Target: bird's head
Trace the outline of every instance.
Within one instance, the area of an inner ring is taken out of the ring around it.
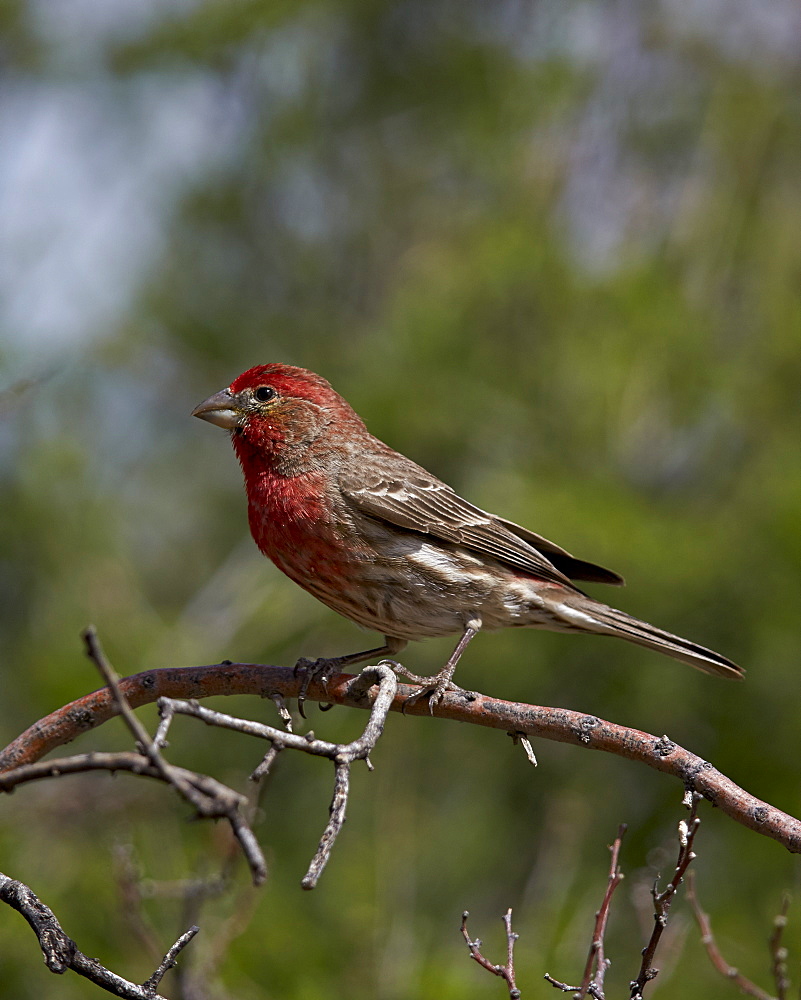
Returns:
[[[300,455],[321,439],[333,423],[339,428],[353,425],[354,421],[363,428],[362,422],[349,405],[322,377],[302,368],[277,363],[253,367],[237,377],[228,387],[213,395],[194,408],[192,415],[230,431],[238,454],[243,464],[257,453],[277,461],[291,459],[293,464],[298,464]]]

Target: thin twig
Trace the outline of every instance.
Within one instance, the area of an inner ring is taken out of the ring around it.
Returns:
[[[138,751],[149,760],[165,781],[173,786],[197,811],[199,815],[208,815],[209,803],[191,781],[186,780],[179,770],[171,767],[164,759],[159,748],[162,739],[152,739],[142,723],[133,711],[120,687],[119,678],[103,652],[96,630],[93,626],[88,626],[82,633],[88,656],[97,667],[108,687],[126,724],[134,737]],[[157,736],[166,736],[166,729],[161,735],[161,726]]]
[[[361,736],[348,744],[337,744],[315,738],[312,732],[300,735],[251,720],[242,719],[208,709],[194,701],[159,699],[159,709],[163,720],[159,730],[160,738],[166,738],[169,725],[176,715],[189,715],[211,725],[232,730],[269,741],[271,749],[250,777],[255,781],[264,776],[281,750],[291,749],[331,759],[335,765],[334,789],[329,819],[309,868],[301,883],[304,890],[315,887],[330,857],[333,846],[344,824],[348,800],[351,765],[358,760],[365,760],[370,767],[369,756],[381,735],[397,689],[396,673],[389,667],[380,665],[366,668],[351,683],[351,694],[365,693],[377,683],[378,691],[372,703],[369,719]],[[242,830],[242,837],[250,835],[248,830]]]
[[[142,984],[144,988],[150,996],[154,996],[165,973],[177,965],[177,956],[195,936],[201,930],[197,925],[193,925],[177,940],[167,952],[158,967],[146,982]]]
[[[281,694],[277,692],[268,695],[275,704],[280,717],[284,723],[287,731],[291,733],[293,730],[293,723],[291,715],[286,705],[285,700]]]
[[[679,848],[677,860],[672,879],[663,892],[658,892],[658,880],[653,884],[652,895],[654,906],[654,924],[651,936],[643,952],[643,956],[638,976],[630,985],[630,1000],[641,1000],[647,983],[653,980],[659,972],[653,965],[656,951],[667,923],[668,915],[673,898],[683,880],[688,867],[696,856],[693,851],[693,843],[701,821],[697,816],[697,809],[701,796],[694,793],[685,794],[684,803],[690,810],[689,820],[679,822]]]
[[[695,880],[691,871],[687,880],[687,897],[691,905],[702,936],[701,940],[713,965],[719,973],[730,981],[742,992],[759,1000],[777,1000],[739,972],[736,967],[730,966],[719,950],[712,931],[709,917],[701,908],[695,890]]]
[[[260,884],[266,877],[266,862],[256,839],[242,813],[246,798],[214,779],[172,766],[164,759],[160,748],[166,744],[166,736],[172,716],[169,706],[164,706],[159,702],[160,709],[165,708],[155,739],[151,737],[132,709],[119,683],[119,678],[104,654],[94,626],[89,626],[82,634],[88,656],[97,667],[104,679],[124,720],[135,739],[138,751],[150,762],[160,778],[174,787],[179,794],[192,805],[200,818],[226,818],[241,847],[250,867],[254,884]]]
[[[157,766],[163,762],[149,734],[130,706],[120,687],[119,677],[106,657],[104,653],[94,626],[88,626],[82,633],[87,655],[97,668],[110,691],[121,715],[136,741],[139,752],[149,757],[152,763]]]
[[[528,760],[533,766],[538,767],[538,762],[530,739],[525,733],[519,732],[515,732],[507,734],[512,738],[514,745],[520,744],[523,748]]]
[[[277,758],[282,748],[272,745],[260,763],[254,770],[250,776],[250,780],[256,782],[260,781],[270,773],[272,766]]]
[[[543,978],[551,985],[562,992],[569,993],[573,993],[577,998],[580,987],[568,984],[560,981],[551,976],[550,974],[546,973]],[[596,1000],[605,1000],[604,992],[599,992],[594,983],[590,983],[586,994]]]
[[[510,1000],[519,1000],[521,993],[516,985],[514,965],[514,946],[519,936],[512,931],[512,911],[510,907],[502,918],[506,929],[507,949],[507,962],[503,965],[495,965],[483,956],[480,950],[482,943],[480,939],[471,940],[467,931],[468,910],[463,912],[460,929],[469,950],[471,956],[478,964],[491,973],[504,979],[507,984]]]
[[[301,883],[302,889],[314,889],[329,859],[336,839],[344,824],[349,792],[350,772],[350,763],[338,763],[335,767],[335,775],[334,790],[331,804],[329,808],[329,820],[321,837],[317,850]]]
[[[607,888],[600,908],[597,913],[593,936],[586,963],[581,987],[578,994],[579,998],[586,996],[591,984],[595,986],[598,993],[602,995],[605,973],[610,963],[604,956],[604,936],[608,919],[612,897],[617,887],[624,878],[618,864],[622,840],[627,828],[626,824],[621,824],[618,829],[618,834],[610,848],[611,856]],[[595,967],[595,974],[593,977],[593,967]]]
[[[775,840],[794,853],[801,853],[801,821],[750,795],[706,761],[668,739],[605,721],[581,712],[503,701],[472,692],[469,699],[456,692],[448,692],[433,710],[434,716],[607,752],[636,761],[674,777],[715,804],[721,812],[750,829]],[[301,681],[290,668],[231,662],[197,667],[153,669],[122,679],[118,684],[133,709],[165,697],[185,699],[247,693],[263,696],[277,691],[285,698],[297,697]],[[38,721],[0,753],[0,772],[40,759],[45,754],[119,714],[119,708],[107,688],[82,697]],[[363,709],[370,707],[370,695],[352,687],[353,675],[339,674],[329,678],[325,687],[313,680],[307,692],[308,699]],[[390,711],[429,716],[429,704],[408,704],[408,698],[417,688],[400,684]]]
[[[168,774],[140,754],[131,752],[104,753],[94,752],[67,758],[42,761],[24,766],[0,775],[0,792],[9,792],[19,785],[32,781],[91,771],[126,772],[163,781],[175,788],[177,782],[184,788],[191,789],[197,802],[196,810],[201,818],[226,818],[246,857],[254,884],[259,885],[265,880],[267,872],[264,856],[241,811],[247,804],[247,798],[213,778],[168,764]]]
[[[186,1000],[202,1000],[209,995],[208,984],[213,982],[218,967],[233,936],[241,932],[251,919],[257,895],[246,883],[241,888],[231,908],[231,915],[214,929],[214,934],[206,936],[202,949],[194,955],[192,965],[179,968],[177,975],[177,993]],[[231,889],[233,871],[240,852],[232,839],[223,846],[223,862],[220,871],[203,876],[167,881],[144,881],[140,888],[140,895],[155,898],[176,900],[182,904],[180,919],[181,925],[198,924],[201,910],[208,901],[219,897]]]
[[[156,972],[142,985],[124,979],[103,966],[95,959],[90,959],[81,952],[73,940],[66,935],[52,910],[39,900],[29,887],[0,873],[0,901],[7,903],[24,917],[36,934],[47,966],[54,973],[61,974],[70,969],[112,994],[125,1000],[166,1000],[156,991],[165,972],[176,964],[177,955],[185,947],[198,931],[197,927],[190,928],[169,950]]]
[[[769,941],[773,977],[776,986],[777,1000],[786,1000],[790,984],[787,972],[787,964],[788,952],[782,943],[783,933],[787,923],[787,915],[790,903],[790,896],[785,894],[783,898],[780,912],[774,919],[774,928]]]
[[[329,819],[309,868],[301,883],[306,890],[315,887],[330,857],[333,846],[344,824],[349,792],[350,768],[355,761],[364,760],[369,764],[369,756],[381,735],[397,688],[396,674],[389,666],[368,667],[350,683],[354,694],[365,693],[377,683],[378,688],[365,729],[360,737],[348,744],[337,744],[315,738],[313,733],[299,735],[251,720],[241,719],[208,709],[195,702],[161,698],[158,705],[162,719],[156,738],[153,742],[131,711],[124,694],[120,692],[111,669],[103,655],[93,631],[87,630],[87,645],[93,659],[101,668],[126,720],[132,715],[131,729],[145,754],[86,754],[61,760],[25,765],[0,776],[0,791],[10,791],[19,784],[38,779],[91,770],[121,770],[162,780],[176,788],[202,818],[226,817],[250,866],[254,884],[260,884],[266,877],[266,861],[245,815],[247,798],[214,779],[167,763],[156,744],[165,745],[171,723],[176,715],[190,715],[210,725],[229,729],[270,741],[271,749],[254,773],[253,777],[262,777],[280,750],[292,749],[331,759],[335,766],[334,789]]]
[[[604,938],[613,894],[624,877],[619,868],[619,859],[622,841],[627,829],[626,824],[620,824],[616,838],[610,848],[610,866],[607,884],[602,902],[596,916],[592,939],[588,953],[580,986],[571,986],[554,978],[546,973],[544,979],[562,992],[572,992],[577,1000],[589,996],[597,1000],[604,1000],[604,981],[606,972],[610,964],[604,954]]]

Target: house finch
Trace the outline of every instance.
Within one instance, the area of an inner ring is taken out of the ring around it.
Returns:
[[[719,677],[741,678],[743,670],[719,654],[599,602],[575,587],[573,580],[623,584],[618,574],[577,558],[541,536],[472,505],[423,468],[371,435],[350,405],[322,377],[301,368],[275,363],[252,368],[195,408],[192,414],[228,430],[244,474],[250,530],[257,545],[285,574],[331,608],[360,625],[384,633],[384,646],[324,661],[331,670],[373,658],[396,655],[412,639],[459,634],[458,644],[442,671],[432,678],[417,678],[440,699],[467,644],[482,629],[526,627],[616,636],[658,651]]]

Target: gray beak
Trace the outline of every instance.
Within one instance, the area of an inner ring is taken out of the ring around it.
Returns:
[[[214,394],[194,408],[191,415],[209,422],[227,430],[233,430],[238,427],[243,416],[228,388]]]

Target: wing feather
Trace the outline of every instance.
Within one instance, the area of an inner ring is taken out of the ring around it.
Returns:
[[[494,516],[463,499],[449,487],[409,460],[397,455],[392,475],[385,475],[388,456],[381,454],[382,468],[371,475],[368,461],[356,481],[346,476],[340,483],[343,493],[364,513],[403,528],[460,545],[480,555],[485,555],[544,580],[554,582],[575,589],[569,577],[621,584],[623,579],[610,571],[575,558],[555,544],[513,523]]]

